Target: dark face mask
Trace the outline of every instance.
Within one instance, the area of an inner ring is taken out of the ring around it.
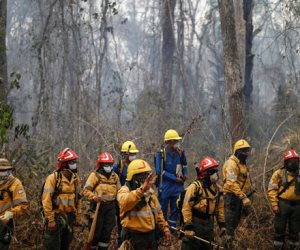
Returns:
[[[284,167],[285,167],[287,171],[295,173],[298,171],[299,171],[299,160],[295,159],[291,159],[284,162]]]
[[[242,164],[246,164],[246,159],[247,161],[248,154],[243,153],[239,152],[241,153],[236,153],[235,155],[239,160]]]

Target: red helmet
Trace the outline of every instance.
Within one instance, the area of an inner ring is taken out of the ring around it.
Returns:
[[[112,163],[113,165],[114,161],[114,160],[111,154],[107,152],[103,152],[105,153],[101,153],[98,158],[96,165],[97,168],[99,168],[101,163]]]
[[[284,155],[284,161],[286,161],[286,160],[294,158],[299,159],[299,157],[297,153],[293,150],[291,150],[287,151]]]
[[[62,163],[70,161],[77,159],[78,159],[78,155],[71,149],[69,148],[65,148],[65,149],[61,151],[58,155],[58,159],[57,157],[58,162],[55,170],[54,171],[54,172],[58,170],[62,167]]]
[[[200,167],[199,169],[199,173],[200,179],[203,179],[204,177],[204,172],[208,170],[209,169],[218,167],[219,165],[217,161],[210,157],[207,157],[205,158],[200,162],[199,167]]]

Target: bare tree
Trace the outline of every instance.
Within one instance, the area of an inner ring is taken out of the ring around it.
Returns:
[[[163,11],[161,16],[162,34],[162,56],[161,75],[161,79],[160,81],[164,100],[166,105],[169,107],[171,106],[172,94],[172,85],[173,71],[174,53],[175,49],[174,26],[174,22],[173,24],[174,16],[174,11],[176,3],[176,0],[163,0]]]
[[[238,47],[236,34],[235,30],[236,30],[234,14],[234,9],[233,0],[218,0],[221,23],[223,46],[225,74],[226,86],[226,90],[230,123],[230,132],[232,140],[234,141],[243,136],[245,132],[245,124],[243,110],[243,96],[242,89],[243,91],[242,77],[239,60],[238,52],[236,48]]]
[[[6,48],[6,20],[7,4],[6,0],[1,0],[0,3],[0,101],[6,101],[6,97],[7,71]]]
[[[243,0],[243,3],[244,17],[246,29],[245,30],[245,47],[246,56],[245,61],[244,86],[243,93],[244,93],[245,101],[245,109],[246,113],[251,112],[252,108],[253,100],[252,101],[253,81],[253,76],[252,74],[253,70],[254,56],[252,53],[253,31],[253,25],[252,21],[253,17],[253,12],[252,14],[254,2],[253,0]]]

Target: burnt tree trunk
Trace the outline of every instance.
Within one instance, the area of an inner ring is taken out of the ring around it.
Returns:
[[[0,102],[6,102],[7,98],[7,92],[6,88],[7,82],[7,69],[6,48],[6,21],[7,5],[7,1],[5,0],[0,0]]]
[[[161,92],[163,95],[164,106],[170,107],[172,102],[172,80],[173,72],[174,52],[175,48],[174,27],[174,11],[176,3],[176,0],[163,0],[163,11],[161,16],[162,34],[162,54],[161,77],[160,81],[161,87]]]
[[[243,91],[245,99],[245,109],[246,113],[251,112],[252,108],[253,100],[252,101],[253,81],[253,74],[252,76],[253,66],[254,56],[251,51],[252,50],[253,34],[253,24],[252,20],[253,14],[252,16],[253,4],[254,6],[253,0],[243,0],[244,17],[246,29],[246,49],[245,47],[246,52],[245,69],[244,83],[244,87]]]
[[[236,29],[234,15],[234,11],[233,0],[218,0],[221,23],[223,45],[224,63],[224,68],[226,84],[226,94],[228,105],[229,116],[230,124],[230,131],[231,139],[234,141],[244,136],[245,130],[245,124],[243,110],[243,87],[242,76],[239,61],[239,57],[237,47]]]

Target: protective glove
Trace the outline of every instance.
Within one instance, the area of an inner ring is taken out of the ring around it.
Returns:
[[[57,225],[55,221],[49,221],[48,224],[48,230],[52,232],[56,230],[57,229]]]
[[[273,213],[276,215],[280,213],[280,211],[279,206],[273,206],[272,209]]]
[[[164,234],[166,241],[170,242],[171,240],[171,234],[169,229],[168,229],[164,231]]]
[[[242,199],[242,202],[244,207],[250,207],[251,205],[251,200],[248,198],[246,197]]]
[[[220,233],[219,236],[222,237],[225,235],[226,235],[226,228],[225,227],[221,227],[220,229]]]
[[[98,203],[102,200],[102,196],[98,195],[94,195],[93,200],[94,202]]]
[[[193,238],[195,236],[195,232],[191,230],[186,230],[185,229],[184,234],[187,238]]]
[[[5,213],[1,216],[0,217],[0,221],[1,219],[2,223],[6,224],[10,221],[9,220],[13,218],[13,213],[10,211],[5,211]]]

